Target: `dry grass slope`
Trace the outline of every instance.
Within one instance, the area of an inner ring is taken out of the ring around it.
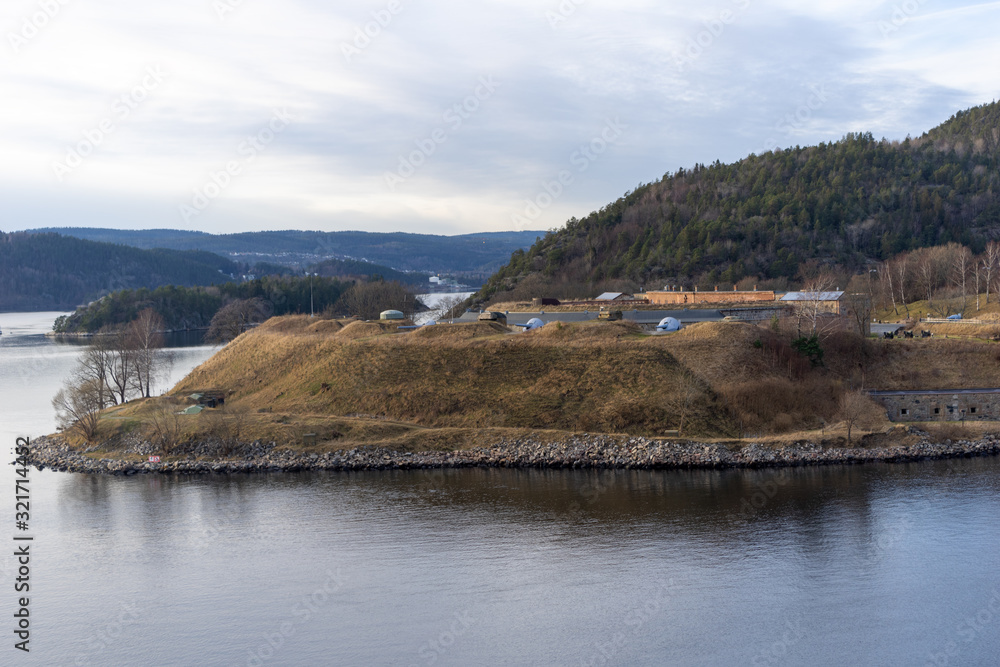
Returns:
[[[679,426],[682,412],[688,426],[703,433],[732,434],[732,427],[709,385],[686,372],[659,338],[641,336],[633,324],[597,323],[575,327],[554,324],[526,334],[512,334],[495,323],[441,324],[406,334],[388,335],[375,323],[354,322],[332,335],[313,335],[305,322],[289,321],[259,328],[240,337],[188,376],[173,392],[179,396],[207,386],[231,391],[230,403],[246,409],[318,415],[372,415],[429,427],[553,428],[571,430],[621,432],[656,435]]]
[[[1000,386],[1000,346],[992,341],[967,339],[865,340],[844,331],[823,336],[824,364],[815,368],[791,346],[789,335],[742,323],[721,322],[692,325],[672,335],[648,336],[630,322],[550,323],[538,330],[516,334],[495,323],[441,324],[402,334],[391,324],[354,321],[336,322],[290,317],[274,319],[236,339],[183,380],[172,393],[179,397],[207,387],[231,392],[227,405],[254,416],[258,436],[290,441],[306,430],[343,444],[372,439],[404,450],[424,441],[433,446],[479,441],[481,434],[538,429],[659,435],[683,427],[685,435],[716,438],[757,437],[814,429],[825,433],[840,421],[841,399],[846,392],[860,388],[892,389],[985,387]]]

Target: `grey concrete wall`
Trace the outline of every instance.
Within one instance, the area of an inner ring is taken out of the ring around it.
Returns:
[[[892,421],[921,421],[1000,420],[1000,393],[987,393],[962,393],[950,394],[946,393],[891,395],[872,396],[881,403],[887,408],[888,418]]]

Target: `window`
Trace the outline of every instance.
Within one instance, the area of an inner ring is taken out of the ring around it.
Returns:
[[[953,407],[955,406],[948,406],[948,412],[950,413],[954,413],[955,408]]]
[[[935,407],[934,410],[934,414],[940,414],[940,409],[939,407]]]
[[[904,416],[908,415],[909,414],[909,410],[904,408],[905,409],[901,409],[901,415]]]
[[[973,406],[974,407],[970,407],[969,410],[970,414],[976,414],[977,412],[977,408]]]

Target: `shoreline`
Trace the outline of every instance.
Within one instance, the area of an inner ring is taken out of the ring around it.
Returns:
[[[275,472],[397,470],[482,467],[564,469],[634,469],[657,470],[763,468],[910,462],[1000,455],[1000,436],[988,435],[978,440],[937,443],[922,441],[912,445],[865,448],[826,448],[810,443],[771,448],[754,443],[734,452],[723,445],[693,442],[673,442],[642,437],[622,437],[584,434],[553,443],[540,443],[529,437],[500,441],[488,447],[452,451],[404,452],[375,447],[364,447],[320,453],[301,452],[258,441],[226,447],[226,457],[219,454],[222,443],[202,443],[188,447],[185,458],[157,463],[116,458],[92,458],[72,449],[57,436],[44,436],[30,442],[29,466],[63,472],[118,475],[151,474],[229,474]],[[123,453],[144,456],[156,452],[150,442],[134,442]]]

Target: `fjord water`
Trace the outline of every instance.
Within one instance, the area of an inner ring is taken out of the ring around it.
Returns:
[[[474,470],[191,477],[105,477],[32,471],[31,653],[13,650],[15,564],[6,547],[0,560],[0,637],[0,664],[47,665],[908,665],[991,665],[1000,662],[1000,470],[996,458],[956,461],[772,471],[554,471]],[[4,315],[0,348],[0,432],[7,454],[18,434],[38,435],[53,429],[50,399],[79,352],[39,337],[55,315]],[[3,465],[0,539],[11,546],[14,533],[12,467]],[[176,377],[212,353],[211,348],[190,348],[173,364]]]

